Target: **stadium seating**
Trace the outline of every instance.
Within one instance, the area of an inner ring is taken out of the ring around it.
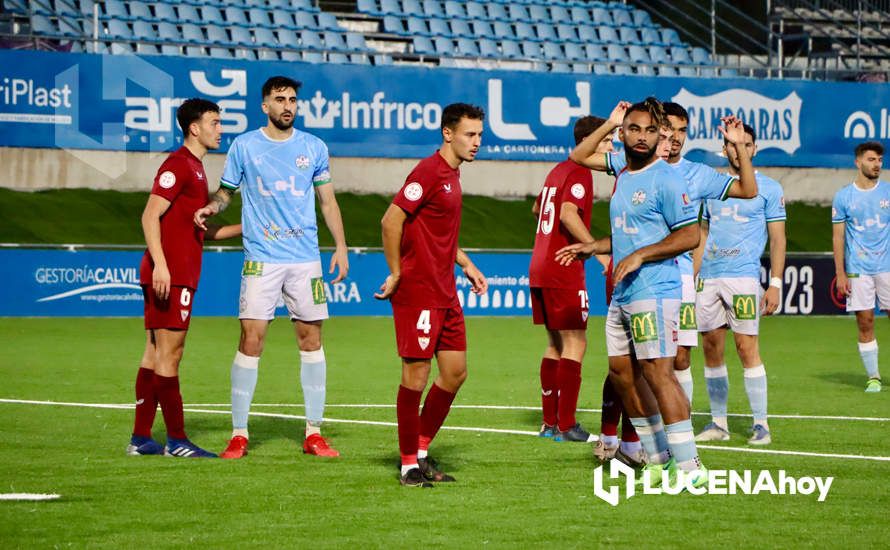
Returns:
[[[150,2],[143,0],[44,0],[31,4],[20,0],[2,0],[5,12],[27,17],[32,35],[76,42],[75,51],[94,51],[90,43],[94,9],[99,20],[99,51],[251,59],[297,60],[340,63],[373,63],[416,62],[421,55],[424,63],[463,58],[456,66],[478,66],[602,74],[651,74],[673,75],[715,70],[707,51],[684,44],[675,29],[657,27],[647,12],[620,2],[568,0],[357,0],[355,17],[378,23],[377,32],[357,32],[341,26],[337,15],[320,10],[312,0],[199,0]],[[402,43],[402,51],[377,48],[381,41]]]

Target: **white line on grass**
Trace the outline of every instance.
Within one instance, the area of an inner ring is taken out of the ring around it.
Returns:
[[[890,462],[890,456],[873,456],[795,451],[702,445],[698,445],[699,448],[735,452],[741,452],[826,458],[852,459]],[[0,403],[74,407],[112,409],[124,410],[134,408],[134,405],[116,404],[86,403],[7,399],[0,398]],[[506,434],[532,436],[537,436],[537,431],[515,430],[480,427],[442,426],[443,430]],[[398,427],[396,422],[325,418],[325,422],[393,427]],[[305,416],[276,413],[250,412],[251,416],[277,418],[291,420],[305,420]],[[193,408],[185,408],[183,412],[220,415],[228,415],[230,411]]]
[[[24,493],[6,493],[4,494],[0,494],[0,501],[35,501],[54,500],[60,498],[61,495],[57,494]]]

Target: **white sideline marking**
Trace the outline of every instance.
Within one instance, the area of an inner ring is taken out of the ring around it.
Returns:
[[[779,450],[721,446],[697,445],[698,448],[724,451],[826,458],[854,459],[886,462],[890,462],[890,456],[874,456]],[[6,399],[0,398],[0,403],[75,407],[84,408],[117,409],[122,410],[133,409],[134,405],[118,404],[86,403]],[[506,434],[532,436],[537,436],[537,431],[517,430],[477,427],[447,426],[441,426],[443,430]],[[326,418],[324,422],[394,427],[398,427],[396,422]],[[251,412],[250,416],[287,419],[292,420],[305,420],[305,416],[276,413]],[[229,411],[193,408],[184,408],[184,412],[221,415],[230,415]]]
[[[0,501],[37,501],[52,500],[60,498],[61,495],[57,494],[26,493],[6,493],[4,494],[0,494]]]

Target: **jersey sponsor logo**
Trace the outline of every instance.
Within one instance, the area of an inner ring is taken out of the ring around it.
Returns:
[[[170,171],[165,171],[159,176],[158,180],[159,186],[165,189],[169,189],[173,187],[176,182],[176,178],[174,173]]]
[[[704,288],[704,280],[700,278],[697,280],[696,287],[696,292],[702,292]]]
[[[755,320],[757,316],[757,307],[755,295],[751,294],[745,294],[743,295],[733,295],[732,304],[733,310],[735,315],[738,320]]]
[[[577,199],[583,199],[586,193],[583,184],[577,183],[571,186],[570,193]]]
[[[413,202],[419,200],[422,196],[423,192],[423,188],[418,182],[413,182],[408,184],[405,188],[403,192],[404,196],[409,200]]]
[[[646,311],[648,312],[632,313],[630,317],[632,335],[634,343],[643,343],[658,340],[658,335],[656,325],[656,315],[654,311]]]
[[[242,276],[262,276],[263,272],[263,262],[255,261],[245,261],[243,265]]]
[[[647,196],[644,190],[638,190],[633,193],[631,200],[633,205],[639,205],[643,203],[646,199]]]
[[[635,234],[639,233],[639,228],[633,226],[629,226],[627,222],[627,212],[623,212],[621,216],[616,216],[614,219],[614,225],[616,230],[620,229],[623,233],[628,234]]]
[[[695,303],[681,303],[680,312],[680,321],[679,326],[680,330],[696,330],[697,326],[695,306]]]
[[[296,158],[295,163],[297,168],[303,170],[308,168],[310,164],[310,161],[308,157],[304,155],[301,155]]]
[[[321,277],[310,278],[310,284],[313,301],[314,304],[318,305],[327,303],[323,278]]]
[[[183,322],[188,318],[189,314],[189,310],[187,309],[181,309],[180,312],[181,319]]]
[[[723,135],[718,131],[723,116],[734,115],[755,129],[758,149],[763,150],[773,148],[781,150],[790,155],[800,148],[801,143],[800,128],[800,116],[802,101],[796,92],[792,92],[782,99],[769,98],[749,90],[737,88],[727,90],[708,96],[698,96],[683,88],[671,99],[687,108],[689,114],[687,148],[691,150],[698,149],[718,153],[723,149]]]

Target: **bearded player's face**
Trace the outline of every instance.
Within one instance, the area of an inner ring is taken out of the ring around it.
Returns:
[[[267,115],[271,123],[278,129],[283,131],[292,128],[294,121],[297,106],[296,95],[296,91],[292,87],[273,89],[270,94],[264,98],[263,105],[263,110]]]

